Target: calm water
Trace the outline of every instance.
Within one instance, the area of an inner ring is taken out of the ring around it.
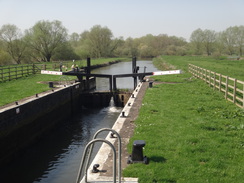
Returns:
[[[132,73],[132,63],[130,62],[123,62],[109,66],[97,69],[92,71],[92,73],[103,74],[125,74]],[[139,69],[138,73],[143,73],[145,69],[145,72],[152,72],[157,71],[157,68],[155,68],[151,61],[137,61],[137,66],[139,66]],[[133,83],[133,78],[128,77],[126,78],[117,78],[117,88],[121,89],[128,88],[133,89],[134,84]],[[109,80],[104,78],[96,78],[97,82],[97,90],[109,90]]]
[[[29,148],[17,161],[5,168],[1,173],[1,178],[0,182],[7,183],[17,182],[26,183],[71,183],[75,182],[79,167],[82,155],[85,145],[89,142],[96,131],[102,128],[108,127],[111,128],[116,120],[122,109],[114,106],[111,99],[111,104],[109,107],[97,109],[80,109],[72,119],[64,121],[63,125],[55,129],[51,133],[47,135],[36,144]],[[132,72],[131,62],[124,62],[116,64],[110,66],[97,69],[92,71],[92,73],[111,74],[123,74]],[[144,67],[146,67],[146,72],[152,72],[158,70],[153,66],[151,61],[137,61],[137,64],[140,68],[139,72],[144,72]],[[117,88],[133,88],[133,78],[117,79]],[[108,79],[97,78],[97,90],[108,90]]]

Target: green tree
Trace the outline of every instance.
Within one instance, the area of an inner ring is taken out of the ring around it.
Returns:
[[[26,38],[28,41],[29,45],[32,49],[34,52],[34,57],[39,60],[48,61],[48,63],[55,52],[56,49],[65,42],[67,41],[67,36],[68,36],[66,28],[64,27],[60,21],[54,20],[56,21],[49,22],[51,21],[40,21],[36,23],[33,27],[26,32]]]
[[[2,65],[6,65],[10,64],[12,59],[10,55],[3,49],[1,47],[1,40],[0,42],[0,67]]]
[[[78,33],[73,33],[69,36],[69,40],[70,44],[74,47],[77,47],[78,46],[80,37]]]
[[[195,52],[195,54],[199,55],[202,54],[202,48],[204,37],[203,32],[200,28],[192,32],[191,36],[190,37],[190,41],[194,48]]]
[[[89,52],[92,57],[100,58],[101,57],[107,57],[111,55],[112,50],[111,46],[113,34],[112,34],[111,30],[106,27],[101,27],[100,25],[96,25],[92,27],[88,35],[87,34],[88,43],[87,41],[88,45]]]
[[[72,47],[69,42],[65,42],[61,44],[56,48],[56,49],[52,57],[53,60],[77,60],[81,58],[75,53],[73,48]]]
[[[111,50],[110,48],[111,53],[110,56],[116,56],[116,51],[119,47],[123,45],[124,43],[123,37],[119,37],[119,38],[112,39],[111,46],[110,44]]]
[[[137,44],[138,40],[137,42],[138,39],[134,39],[130,37],[126,39],[125,42],[124,47],[125,45],[124,53],[125,55],[131,57],[138,56],[139,54],[138,46]]]
[[[210,56],[214,50],[216,39],[216,35],[215,31],[211,30],[205,30],[201,33],[203,33],[203,43],[204,47],[206,50],[207,55]]]
[[[216,33],[216,39],[215,48],[217,52],[216,54],[218,55],[222,55],[225,51],[225,45],[223,39],[223,32],[220,32]]]
[[[227,48],[229,56],[230,55],[231,55],[235,53],[236,39],[236,32],[233,27],[231,27],[227,28],[224,32],[223,30],[222,36],[222,39],[224,43],[226,48]]]
[[[3,25],[0,30],[0,38],[2,41],[4,45],[5,50],[6,50],[17,64],[20,64],[24,56],[24,53],[26,48],[26,44],[24,40],[23,41],[23,36],[20,29],[18,28],[17,27],[17,26],[9,24],[5,24],[7,25]]]
[[[233,27],[235,35],[236,43],[237,48],[240,56],[244,55],[243,54],[244,40],[244,26],[237,26]]]
[[[147,35],[140,38],[139,38],[138,49],[140,56],[145,58],[149,57],[150,58],[157,56],[160,48],[159,49],[160,44],[158,42],[157,37],[152,35],[153,34],[147,34]]]
[[[75,44],[72,44],[73,48],[74,48],[75,52],[79,57],[84,59],[88,57],[89,56],[91,56],[89,52],[89,41],[88,39],[89,31],[85,30],[87,31],[82,32],[79,36],[79,38],[78,42],[76,46],[73,45]]]

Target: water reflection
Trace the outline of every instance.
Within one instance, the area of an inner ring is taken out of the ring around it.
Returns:
[[[109,74],[113,75],[118,74],[127,74],[132,73],[132,63],[130,62],[122,62],[120,63],[101,68],[93,70],[92,73],[101,74]],[[157,71],[157,69],[152,63],[152,61],[137,61],[137,65],[139,68],[138,74],[139,73],[148,72],[152,72]],[[132,77],[128,77],[126,78],[117,78],[117,88],[120,89],[133,89],[134,85],[133,81],[134,81]],[[99,90],[109,90],[109,80],[104,78],[96,78],[97,84],[96,89]]]
[[[63,129],[59,132],[59,136],[65,136],[64,132],[65,133],[72,134],[69,145],[65,148],[63,148],[63,153],[57,154],[56,159],[51,161],[47,169],[42,176],[33,182],[38,182],[45,183],[43,182],[58,183],[64,183],[71,182],[71,180],[76,180],[77,172],[78,171],[84,147],[91,139],[94,133],[98,130],[105,127],[112,128],[113,124],[122,109],[112,106],[101,109],[95,109],[93,110],[89,109],[85,109],[84,108],[82,112],[87,115],[77,115],[73,121],[73,123],[68,125],[68,130],[67,128]],[[64,140],[66,139],[60,137],[60,140]]]

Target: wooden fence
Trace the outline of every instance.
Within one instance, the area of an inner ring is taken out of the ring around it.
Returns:
[[[19,65],[1,66],[0,67],[0,82],[10,81],[16,79],[30,75],[40,73],[41,70],[55,70],[59,71],[60,69],[60,63],[52,63],[50,64],[33,64]],[[72,63],[70,62],[65,62],[62,64],[66,67],[62,68],[65,72],[69,67],[71,68]]]
[[[33,74],[35,74],[37,73],[39,69],[33,64],[29,64],[25,65],[4,66],[0,67],[0,82],[9,81],[16,79]]]
[[[228,76],[225,76],[221,74],[202,68],[194,65],[193,64],[189,64],[188,68],[189,72],[193,74],[193,76],[194,76],[203,80],[211,87],[213,87],[213,89],[217,90],[220,92],[224,93],[225,99],[230,101],[234,103],[238,106],[242,108],[244,108],[244,82]]]
[[[46,64],[40,64],[36,63],[35,66],[39,68],[41,70],[46,70],[61,71],[59,70],[62,69],[64,71],[71,70],[71,67],[73,63],[71,62],[66,61],[62,61],[62,68],[61,69],[60,67],[60,62],[54,62]]]

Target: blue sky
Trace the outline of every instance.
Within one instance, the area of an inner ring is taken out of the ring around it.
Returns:
[[[213,30],[218,32],[222,31],[231,26],[236,26],[244,25],[244,0],[0,0],[0,27],[5,24],[13,24],[22,30],[29,29],[39,20],[48,20],[50,21],[57,20],[61,21],[68,30],[70,35],[72,32],[81,33],[85,30],[88,30],[95,25],[107,26],[112,32],[115,37],[123,36],[125,39],[129,37],[137,38],[149,34],[157,35],[162,34],[166,34],[172,36],[182,37],[188,40],[192,32],[199,28]]]

